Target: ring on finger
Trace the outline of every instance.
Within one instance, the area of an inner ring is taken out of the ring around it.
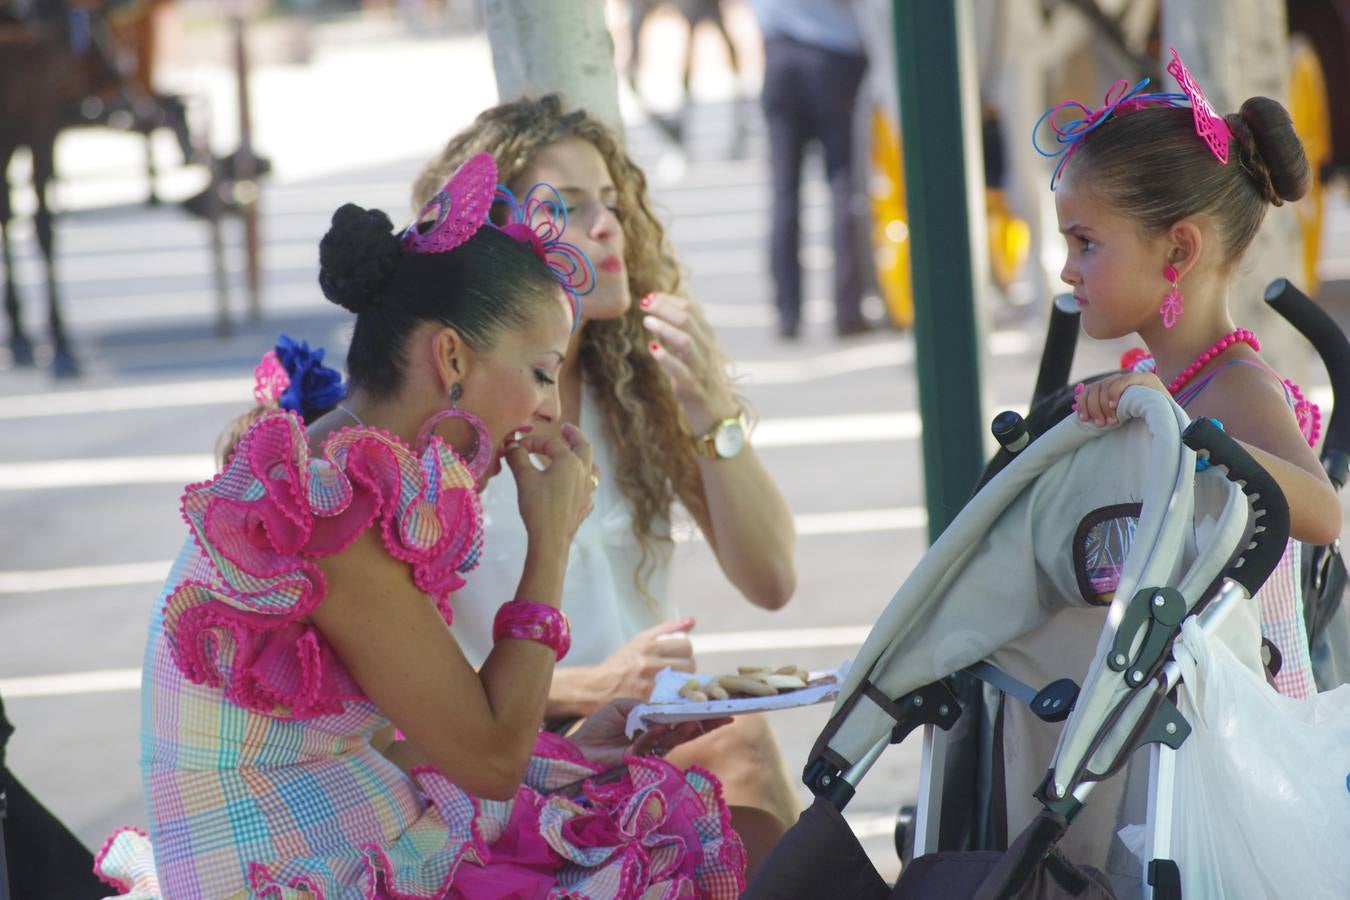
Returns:
[[[598,489],[600,482],[600,477],[598,473],[593,471],[590,475],[589,478],[593,489]]]

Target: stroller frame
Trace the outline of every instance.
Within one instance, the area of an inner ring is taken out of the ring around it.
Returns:
[[[1216,629],[1231,611],[1247,602],[1276,566],[1287,540],[1288,511],[1273,480],[1234,442],[1204,420],[1188,427],[1182,442],[1221,467],[1257,510],[1257,532],[1239,560],[1211,584],[1191,585],[1197,601],[1169,625],[1150,670],[1136,680],[1117,678],[1099,657],[1084,682],[1090,688],[1106,680],[1127,680],[1131,690],[1103,723],[1101,732],[1116,732],[1109,765],[1095,758],[1103,752],[1098,739],[1081,751],[1072,775],[1055,784],[1055,765],[1062,761],[1064,741],[1056,751],[1054,764],[1036,796],[1068,824],[1099,781],[1110,777],[1137,748],[1149,744],[1146,860],[1150,860],[1142,885],[1145,897],[1180,897],[1180,872],[1171,858],[1175,752],[1190,728],[1166,697],[1180,684],[1180,667],[1170,657],[1171,643],[1184,619],[1194,614],[1204,631]],[[942,769],[948,752],[949,730],[963,711],[951,689],[940,679],[892,700],[865,681],[866,696],[893,718],[892,727],[862,751],[853,745],[852,759],[831,751],[828,726],[804,771],[804,781],[818,798],[840,811],[888,744],[898,742],[914,729],[922,727],[921,770],[914,836],[914,857],[937,851],[943,794]],[[1268,288],[1265,299],[1311,340],[1327,365],[1338,400],[1350,379],[1350,344],[1328,316],[1282,278]],[[1052,321],[1032,406],[1065,389],[1076,333],[1076,312],[1062,306]],[[982,661],[963,670],[1028,703],[1039,717],[1052,722],[1075,703],[1073,683],[1055,682],[1039,692]],[[1333,414],[1322,456],[1328,474],[1339,489],[1350,466],[1350,427]],[[1012,888],[1005,878],[1015,866],[1006,865],[1001,885],[991,876],[979,896],[1002,896]],[[1023,851],[1022,864],[1051,850],[1063,828],[1050,840]],[[746,896],[796,896],[769,888],[757,877]],[[1006,448],[1019,438],[1006,421],[995,425]],[[857,699],[841,695],[832,723]],[[1004,465],[1030,438],[1023,437],[1018,445],[1000,453]],[[1308,601],[1335,604],[1340,597],[1313,598]],[[1148,692],[1152,701],[1138,700]]]

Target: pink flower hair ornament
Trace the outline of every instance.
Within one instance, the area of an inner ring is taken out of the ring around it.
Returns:
[[[573,314],[572,329],[576,330],[579,320],[579,296],[589,293],[595,286],[595,272],[590,260],[580,248],[560,239],[566,228],[566,207],[557,191],[550,184],[535,184],[526,195],[523,203],[519,202],[508,188],[497,183],[497,169],[493,157],[486,152],[473,155],[461,165],[422,209],[400,238],[402,251],[412,253],[445,253],[454,250],[485,225],[489,225],[529,247],[540,260],[545,263],[568,296]],[[509,221],[499,228],[490,221],[489,215],[494,203],[506,204]],[[423,226],[430,216],[430,226]]]
[[[1147,106],[1179,107],[1188,104],[1192,110],[1197,134],[1205,142],[1221,165],[1228,162],[1228,142],[1232,136],[1231,130],[1223,118],[1217,115],[1174,48],[1169,48],[1172,58],[1166,69],[1179,83],[1182,92],[1143,93],[1150,81],[1147,77],[1132,86],[1124,79],[1115,82],[1105,95],[1103,106],[1093,109],[1078,101],[1064,101],[1053,106],[1044,113],[1033,126],[1032,143],[1037,152],[1048,158],[1059,158],[1051,178],[1051,189],[1054,190],[1065,166],[1088,134],[1114,116]],[[1037,136],[1047,119],[1054,134],[1058,149],[1048,149],[1041,146]],[[1055,120],[1060,111],[1069,108],[1082,112],[1080,117],[1061,124]]]

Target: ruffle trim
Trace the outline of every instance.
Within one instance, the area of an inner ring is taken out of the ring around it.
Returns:
[[[371,427],[344,428],[325,440],[321,459],[312,459],[303,423],[291,412],[267,414],[246,432],[222,472],[209,481],[186,487],[181,512],[209,569],[209,577],[183,581],[170,594],[165,604],[165,630],[176,665],[191,681],[223,688],[231,702],[265,714],[297,719],[342,712],[347,702],[365,698],[321,633],[304,619],[324,597],[327,583],[315,560],[342,551],[375,522],[388,553],[410,566],[415,585],[432,597],[447,624],[452,618],[449,596],[463,585],[462,574],[477,565],[482,539],[482,509],[473,476],[452,449],[432,433],[411,449],[394,435]]]
[[[117,900],[157,900],[162,895],[155,872],[152,848],[148,834],[135,826],[124,826],[114,831],[106,840],[95,855],[93,871],[102,880],[120,892]]]
[[[587,783],[581,797],[574,799],[550,792],[597,770],[574,747],[551,735],[541,735],[523,785],[513,800],[505,802],[475,799],[430,767],[411,772],[427,802],[427,810],[389,846],[366,845],[345,856],[287,860],[249,865],[246,883],[254,896],[278,900],[293,900],[302,890],[319,899],[348,895],[356,887],[367,900],[428,900],[450,896],[475,900],[510,895],[547,897],[562,900],[670,900],[694,896],[716,900],[734,900],[745,890],[746,855],[715,777],[699,767],[683,772],[658,757],[628,758],[626,775],[612,784]],[[100,851],[95,870],[124,893],[115,900],[159,900],[150,841],[139,829],[124,828],[115,833]]]
[[[586,784],[582,800],[547,793],[548,787],[526,783],[511,802],[482,800],[467,794],[430,767],[412,772],[428,801],[428,810],[391,848],[366,847],[354,877],[319,877],[318,871],[335,871],[329,860],[296,860],[273,866],[253,865],[249,885],[260,897],[286,896],[276,891],[306,889],[322,899],[356,883],[367,899],[421,900],[446,897],[543,896],[573,900],[672,900],[694,896],[716,900],[734,900],[745,888],[746,850],[733,829],[718,779],[699,767],[685,772],[656,757],[626,759],[628,771],[620,781],[607,785]],[[596,771],[573,748],[547,747],[543,736],[527,775],[554,787]]]

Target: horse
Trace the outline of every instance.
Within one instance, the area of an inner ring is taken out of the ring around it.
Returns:
[[[141,44],[154,33],[147,20],[157,0],[127,2],[69,2],[65,0],[31,0],[26,3],[0,3],[0,180],[0,260],[4,267],[5,310],[9,325],[8,346],[15,366],[33,366],[35,359],[33,344],[23,326],[19,296],[14,280],[9,228],[13,215],[7,169],[16,149],[27,146],[32,156],[32,183],[37,202],[34,225],[44,260],[53,373],[58,377],[74,377],[80,372],[63,323],[54,268],[54,228],[46,189],[55,175],[54,156],[56,139],[62,128],[90,123],[90,110],[96,122],[120,111],[133,129],[146,134],[163,124],[172,128],[187,159],[192,151],[183,104],[155,94],[149,87],[147,68],[148,50]],[[148,167],[153,179],[153,159],[148,157]]]

